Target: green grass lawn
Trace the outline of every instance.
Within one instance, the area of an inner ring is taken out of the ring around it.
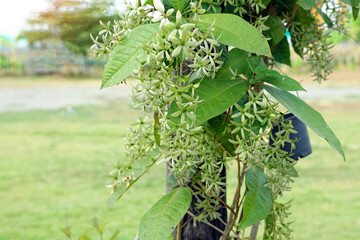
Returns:
[[[91,220],[95,215],[107,223],[107,236],[116,229],[120,229],[119,239],[134,239],[141,216],[165,191],[164,165],[156,166],[123,197],[110,211],[106,211],[106,202],[110,191],[104,187],[108,180],[106,175],[115,161],[123,159],[124,139],[128,128],[137,115],[125,102],[118,102],[109,107],[76,107],[72,113],[64,110],[52,111],[41,111],[0,114],[0,240],[27,239],[66,239],[60,230],[67,223],[72,226],[73,235],[78,236],[87,229],[91,228]],[[343,162],[340,156],[323,140],[311,133],[313,154],[299,162],[298,167],[300,177],[293,186],[293,192],[286,194],[286,198],[293,198],[294,239],[299,240],[319,240],[360,239],[360,134],[359,126],[360,120],[360,106],[350,110],[341,107],[322,111],[325,117],[342,142],[347,156],[347,163]],[[96,235],[93,229],[90,235]]]

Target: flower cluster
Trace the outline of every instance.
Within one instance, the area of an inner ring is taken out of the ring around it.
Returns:
[[[303,24],[299,22],[293,22],[289,27],[289,29],[295,48],[299,50],[301,54],[305,57],[311,67],[311,71],[316,81],[321,82],[322,80],[326,80],[328,75],[332,72],[332,60],[333,58],[329,50],[333,47],[333,44],[329,41],[330,33],[326,32],[324,28],[315,24]]]
[[[188,184],[190,177],[201,185],[192,186],[197,189],[194,193],[198,200],[197,207],[203,211],[197,219],[217,218],[215,206],[219,206],[219,202],[214,202],[214,196],[221,197],[225,192],[222,180],[219,174],[224,167],[224,163],[218,150],[218,146],[213,135],[204,127],[195,125],[196,118],[195,111],[199,101],[194,95],[195,88],[200,84],[196,83],[204,76],[214,77],[216,72],[222,66],[221,50],[218,50],[219,44],[212,34],[212,26],[206,32],[202,32],[192,23],[188,23],[183,20],[179,11],[176,15],[176,22],[170,22],[168,18],[172,13],[169,9],[166,13],[159,7],[157,17],[152,19],[153,22],[160,21],[159,31],[154,42],[144,45],[145,55],[138,68],[133,75],[139,82],[133,87],[132,102],[133,107],[142,111],[143,118],[139,120],[135,127],[131,129],[126,147],[127,156],[131,161],[127,164],[118,164],[110,174],[115,180],[115,185],[124,182],[130,182],[137,177],[136,173],[137,165],[141,166],[151,164],[146,159],[156,146],[161,143],[161,154],[156,155],[153,160],[158,162],[167,162],[171,173],[181,185]]]
[[[131,185],[149,166],[155,163],[166,162],[170,174],[178,185],[191,187],[198,212],[195,220],[208,221],[219,217],[219,208],[224,207],[220,201],[225,195],[224,169],[229,162],[236,162],[244,171],[254,167],[260,168],[264,173],[268,181],[266,185],[272,192],[274,219],[282,219],[286,208],[281,208],[276,198],[289,189],[289,184],[292,180],[293,167],[295,163],[281,147],[286,143],[294,145],[289,136],[294,131],[290,122],[284,121],[283,115],[277,108],[278,104],[271,102],[258,86],[252,86],[249,80],[249,89],[241,100],[226,111],[224,129],[220,136],[228,136],[225,142],[234,150],[228,150],[223,141],[219,139],[219,134],[208,123],[199,125],[197,121],[196,111],[201,101],[194,93],[201,81],[212,80],[223,63],[221,46],[213,34],[213,26],[202,32],[190,19],[185,19],[180,12],[173,14],[172,8],[166,11],[159,6],[151,7],[138,6],[134,9],[129,7],[122,20],[116,21],[111,29],[109,24],[103,25],[105,29],[99,34],[104,38],[102,43],[95,41],[94,49],[100,55],[107,55],[121,38],[134,27],[145,22],[154,22],[159,24],[159,31],[153,41],[142,46],[145,55],[138,57],[139,66],[132,75],[137,81],[132,93],[132,106],[143,114],[127,135],[126,155],[129,160],[127,164],[119,163],[109,175],[115,180],[111,187],[117,187],[121,184]],[[254,13],[258,15],[265,7],[260,0],[208,1],[208,7],[217,7],[222,3],[231,5],[236,13],[250,15]],[[201,3],[192,2],[190,8],[194,17],[204,12]],[[263,23],[267,18],[257,16],[251,23],[264,31]],[[275,136],[270,135],[275,124],[281,125],[283,130]],[[244,8],[245,3],[248,7]]]
[[[107,57],[121,39],[129,32],[134,28],[142,24],[148,23],[151,21],[152,17],[150,13],[153,11],[153,8],[148,5],[142,6],[127,4],[124,13],[118,15],[120,19],[116,19],[113,23],[110,22],[104,23],[100,20],[100,24],[103,28],[98,34],[98,36],[94,37],[91,34],[91,38],[94,43],[91,47],[91,51],[95,53],[97,57]]]
[[[291,239],[291,235],[293,231],[291,227],[293,221],[288,220],[289,214],[290,216],[291,201],[286,202],[284,203],[280,203],[277,201],[273,201],[271,212],[265,220],[265,226],[264,239],[269,239],[274,240],[281,239]]]
[[[263,91],[257,92],[254,90],[248,90],[247,97],[234,106],[231,123],[229,131],[233,137],[230,141],[235,147],[235,155],[229,158],[240,162],[245,169],[250,169],[255,166],[263,170],[268,182],[265,186],[271,190],[273,203],[271,216],[276,228],[282,227],[281,232],[283,233],[278,233],[278,229],[275,229],[276,233],[285,236],[290,236],[291,232],[290,226],[291,222],[285,219],[289,216],[285,214],[289,207],[285,209],[290,204],[285,205],[280,203],[277,199],[284,192],[290,190],[290,183],[293,182],[295,161],[290,158],[291,154],[283,150],[284,145],[290,143],[292,148],[295,149],[294,140],[290,139],[290,133],[297,133],[293,128],[291,121],[284,120],[283,115],[277,108],[278,104],[270,101],[266,96]],[[275,125],[278,125],[281,130],[274,135],[272,135],[271,131]],[[269,232],[268,239],[288,239],[286,238],[271,238]]]
[[[350,18],[350,14],[348,10],[348,6],[344,3],[340,1],[334,0],[328,0],[323,2],[323,11],[326,13],[329,18],[331,22],[330,26],[326,23],[327,27],[330,29],[336,30],[340,34],[346,34],[348,33],[347,29],[347,22],[348,24]]]

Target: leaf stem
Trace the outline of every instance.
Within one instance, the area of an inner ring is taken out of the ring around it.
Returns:
[[[181,240],[182,226],[182,220],[183,222],[182,218],[178,224],[177,229],[177,235],[176,240]]]

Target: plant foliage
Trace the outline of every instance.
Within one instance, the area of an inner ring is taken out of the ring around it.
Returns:
[[[291,112],[330,144],[345,160],[345,155],[339,140],[319,113],[289,91],[306,91],[297,81],[274,70],[274,66],[280,64],[291,65],[289,41],[295,52],[310,63],[315,79],[320,82],[331,72],[331,56],[329,52],[331,45],[328,40],[330,28],[344,34],[348,5],[334,0],[319,1],[307,0],[288,1],[266,0],[219,0],[213,1],[163,0],[163,5],[148,1],[143,4],[129,5],[119,21],[104,26],[109,29],[96,37],[92,48],[98,56],[110,56],[105,69],[102,87],[112,86],[121,82],[131,75],[137,82],[133,89],[132,106],[141,111],[141,116],[130,130],[126,147],[127,163],[120,162],[111,173],[113,192],[108,204],[113,205],[154,163],[165,162],[169,171],[167,183],[173,190],[157,202],[142,218],[139,230],[140,239],[166,239],[173,232],[180,240],[183,229],[196,228],[196,223],[208,224],[221,234],[221,239],[248,239],[247,228],[260,221],[265,220],[264,239],[291,239],[292,232],[290,216],[291,201],[284,201],[281,196],[291,189],[290,185],[298,175],[295,166],[297,162],[291,158],[297,140],[290,137],[297,134],[292,122],[283,118],[287,112]],[[237,173],[236,188],[229,205],[223,199],[227,191],[223,168],[235,168]],[[344,2],[352,6],[355,18],[358,1]],[[213,221],[223,221],[222,226],[213,226]],[[284,144],[291,146],[291,152],[283,150]],[[275,125],[280,129],[277,133],[272,133]],[[226,209],[228,217],[220,213],[222,209]],[[184,215],[189,221],[182,223]],[[287,109],[278,108],[281,103]]]

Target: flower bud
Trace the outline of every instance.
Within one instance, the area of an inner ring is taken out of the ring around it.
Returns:
[[[178,26],[178,28],[181,24],[182,19],[182,15],[180,11],[177,11],[176,16],[176,26]]]

